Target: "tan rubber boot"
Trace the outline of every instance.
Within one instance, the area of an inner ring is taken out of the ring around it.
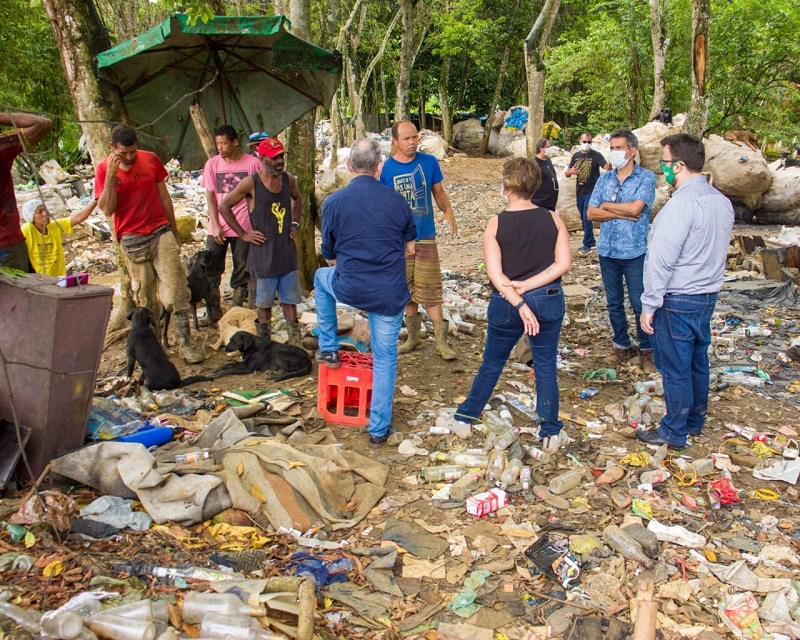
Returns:
[[[436,353],[444,360],[449,361],[457,358],[457,354],[447,343],[447,335],[448,323],[443,320],[433,322],[436,348]]]
[[[236,307],[240,307],[244,306],[248,296],[248,291],[247,287],[236,287],[233,292],[232,301],[232,306]]]
[[[209,294],[207,300],[207,311],[210,324],[216,324],[221,319],[222,315],[220,293],[219,288],[216,287],[209,290]]]
[[[257,320],[255,322],[258,337],[262,338],[269,342],[271,339],[271,322],[263,323]]]
[[[301,331],[301,326],[299,322],[293,323],[287,321],[288,344],[294,346],[302,348]]]
[[[612,353],[607,356],[604,360],[604,364],[611,366],[619,366],[627,364],[631,357],[631,348],[621,349],[615,347]]]
[[[205,360],[205,356],[194,350],[191,344],[189,325],[189,317],[188,312],[174,313],[176,329],[179,337],[179,352],[182,358],[188,363],[193,364],[201,362]]]
[[[403,354],[411,352],[423,343],[420,332],[421,326],[421,316],[417,314],[413,316],[406,316],[405,321],[408,333],[408,336],[405,342],[398,347],[398,353]]]

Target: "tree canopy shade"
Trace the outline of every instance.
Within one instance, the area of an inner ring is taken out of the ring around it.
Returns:
[[[315,46],[287,32],[288,20],[282,16],[262,17],[218,17],[192,24],[186,15],[178,14],[168,18],[154,28],[99,55],[98,66],[100,75],[120,87],[131,122],[142,134],[141,145],[155,151],[165,160],[176,156],[185,170],[201,168],[207,158],[201,142],[193,130],[188,111],[190,105],[196,103],[202,108],[212,128],[224,123],[230,124],[240,132],[266,131],[275,136],[299,117],[318,106],[328,106],[341,76],[341,56]]]

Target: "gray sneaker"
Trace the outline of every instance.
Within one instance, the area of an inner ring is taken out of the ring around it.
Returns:
[[[317,349],[315,356],[316,361],[319,363],[323,363],[330,368],[339,368],[341,363],[339,353],[338,351],[333,351],[323,352]]]

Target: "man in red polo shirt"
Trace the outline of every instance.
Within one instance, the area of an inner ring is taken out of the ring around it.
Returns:
[[[114,229],[129,271],[133,297],[136,304],[150,309],[157,319],[159,315],[159,303],[175,317],[181,356],[189,363],[201,362],[204,357],[192,349],[189,330],[190,291],[180,257],[180,244],[173,206],[165,181],[168,173],[155,153],[138,149],[137,131],[126,125],[118,125],[111,131],[111,154],[97,166],[95,181],[95,195],[99,208],[108,215],[113,215]]]
[[[16,130],[0,134],[0,267],[12,268],[27,272],[32,272],[28,256],[25,238],[21,231],[20,218],[15,195],[11,171],[15,158],[23,152],[22,139],[28,149],[33,147],[52,130],[53,124],[49,119],[29,114],[0,112],[0,126],[13,126]]]

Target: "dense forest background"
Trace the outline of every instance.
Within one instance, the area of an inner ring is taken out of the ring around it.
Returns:
[[[403,108],[422,116],[426,125],[449,133],[449,125],[468,114],[486,117],[493,108],[529,103],[523,42],[543,7],[542,0],[310,0],[310,41],[344,53],[345,69],[335,107],[343,144],[363,130],[379,131]],[[660,34],[664,50],[664,105],[676,113],[689,110],[692,90],[692,0],[562,0],[542,53],[545,66],[544,118],[562,125],[561,144],[573,143],[583,128],[605,132],[616,126],[638,127],[650,118],[654,97],[654,44],[652,4],[661,14]],[[707,133],[750,128],[774,152],[793,143],[800,132],[800,4],[794,0],[711,0]],[[60,115],[54,135],[38,151],[68,164],[76,151],[81,132],[62,66],[61,55],[41,0],[0,0],[4,22],[0,36],[0,108],[28,109]],[[214,12],[235,15],[290,13],[290,2],[138,0],[93,0],[112,45],[128,39],[162,21],[173,10],[184,10],[200,20]],[[402,66],[411,63],[408,85],[403,84]],[[317,119],[331,117],[330,111],[318,110]]]

